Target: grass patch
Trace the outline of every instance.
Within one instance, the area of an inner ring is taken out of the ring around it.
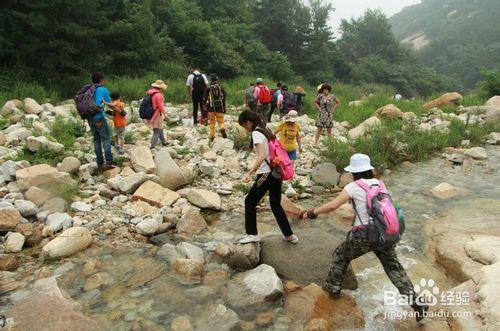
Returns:
[[[187,147],[183,147],[181,148],[176,152],[180,155],[188,155],[190,153],[190,149]]]
[[[60,101],[60,94],[53,90],[48,90],[42,86],[38,84],[30,82],[24,82],[20,81],[22,82],[17,82],[12,85],[5,84],[5,87],[1,89],[0,94],[0,107],[4,105],[6,101],[13,99],[18,99],[22,100],[27,97],[32,98],[36,100],[40,103],[49,102],[55,102]]]
[[[85,132],[85,127],[80,121],[76,121],[71,119],[66,119],[61,116],[57,116],[52,124],[50,128],[51,136],[58,142],[62,144],[67,148],[72,148],[76,138],[79,137],[83,137]]]
[[[40,164],[48,164],[52,166],[56,166],[60,162],[61,162],[65,154],[55,152],[46,148],[42,147],[36,152],[31,152],[25,145],[13,160],[16,161],[20,161],[24,160],[28,161],[31,165]]]
[[[132,131],[126,131],[124,135],[124,143],[127,144],[135,144],[135,133]]]
[[[124,162],[126,159],[125,157],[121,156],[116,156],[118,157],[114,157],[114,159],[113,159],[116,165],[121,168],[122,167]]]
[[[459,147],[462,140],[469,139],[472,145],[482,145],[487,134],[499,128],[500,124],[494,124],[483,126],[476,124],[465,124],[458,120],[454,120],[449,127],[449,132],[442,132],[437,130],[421,131],[410,125],[406,124],[400,120],[386,120],[369,134],[344,143],[334,140],[327,140],[323,142],[325,148],[321,151],[321,155],[341,169],[349,164],[350,156],[355,153],[362,153],[370,156],[374,167],[380,172],[395,167],[404,161],[416,162],[427,160],[446,147]]]
[[[250,191],[251,187],[249,184],[241,183],[238,183],[234,184],[234,189],[235,189],[242,192],[246,194]]]
[[[43,188],[50,192],[55,196],[65,199],[67,201],[73,201],[75,197],[79,194],[79,184],[77,181],[73,180],[72,181],[61,183],[47,185]]]

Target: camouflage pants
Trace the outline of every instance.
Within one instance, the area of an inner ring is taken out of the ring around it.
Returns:
[[[327,290],[333,294],[340,294],[341,289],[341,285],[345,276],[349,263],[353,260],[369,252],[373,252],[381,262],[385,272],[402,295],[414,295],[413,285],[399,261],[396,254],[394,246],[388,248],[376,247],[372,247],[366,239],[353,237],[349,235],[346,240],[337,247],[333,253],[333,263],[328,274],[325,286]]]

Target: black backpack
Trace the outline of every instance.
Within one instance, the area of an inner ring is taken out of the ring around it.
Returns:
[[[193,81],[192,83],[193,93],[198,94],[200,94],[204,92],[206,88],[206,86],[204,78],[202,74],[200,73],[197,74],[193,73]]]
[[[213,110],[213,111],[218,113],[225,112],[224,107],[224,101],[223,103],[224,95],[221,86],[218,84],[214,84],[209,86],[209,100],[210,106]]]
[[[282,107],[281,111],[286,114],[287,113],[291,110],[295,110],[296,108],[296,102],[295,95],[290,91],[288,91],[283,93],[283,98]]]
[[[152,103],[152,96],[159,92],[157,92],[150,95],[148,94],[142,99],[139,110],[139,115],[141,119],[146,119],[148,120],[152,118],[154,114],[154,109]]]

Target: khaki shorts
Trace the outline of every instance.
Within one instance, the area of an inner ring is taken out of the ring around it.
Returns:
[[[124,139],[125,127],[126,126],[121,126],[123,127],[114,127],[114,131],[115,137],[117,137],[119,139]]]

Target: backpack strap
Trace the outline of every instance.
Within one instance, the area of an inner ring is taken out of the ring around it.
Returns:
[[[379,187],[378,191],[380,192],[382,188],[380,184],[380,180],[379,179],[379,184],[375,184],[371,185],[366,184],[362,179],[360,179],[353,182],[357,185],[367,193],[373,186],[377,186]],[[371,210],[372,206],[372,202],[368,199],[367,200],[367,204],[368,210]],[[385,189],[385,186],[384,187]]]
[[[358,212],[354,199],[351,198],[350,201],[355,212],[355,215],[356,217],[353,219],[352,226],[354,226],[356,218],[357,216],[360,222],[361,224],[361,225],[365,226],[365,225],[362,220]]]
[[[264,135],[265,137],[264,129],[260,127],[256,127],[254,131],[256,131]],[[270,163],[267,159],[266,156],[264,159],[267,164],[272,171],[273,169],[273,168]],[[253,146],[253,142],[252,140],[252,144]],[[267,140],[267,137],[266,138]]]

